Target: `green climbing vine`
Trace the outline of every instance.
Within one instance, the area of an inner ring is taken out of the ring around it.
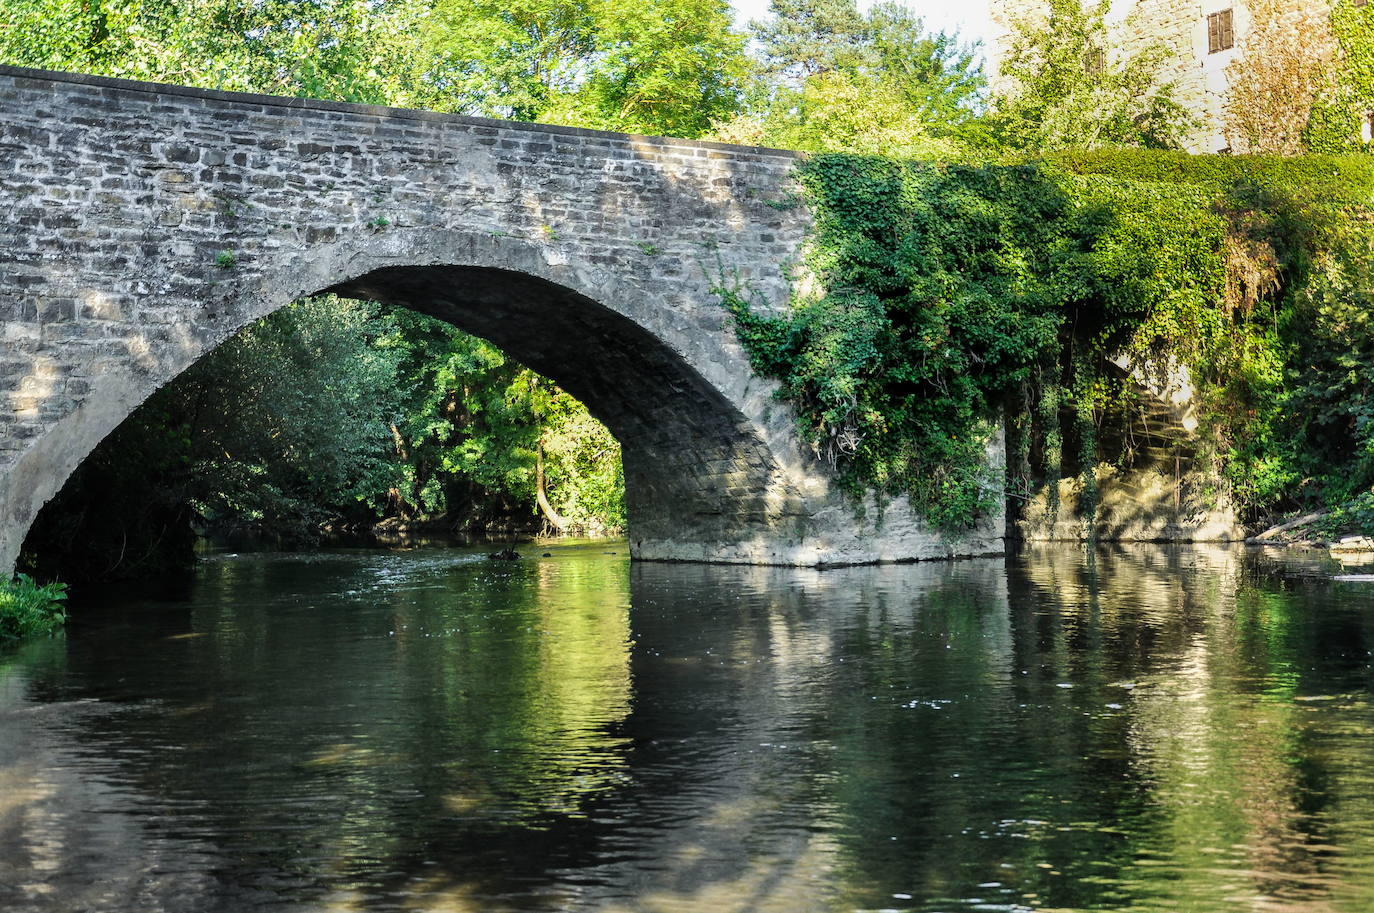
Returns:
[[[1312,322],[1351,324],[1350,298],[1374,293],[1374,254],[1349,253],[1373,237],[1374,162],[1363,156],[1302,159],[1189,157],[1181,154],[1124,151],[1061,155],[1050,161],[1002,165],[934,164],[847,155],[815,155],[800,166],[797,179],[815,220],[807,266],[825,292],[795,295],[785,315],[756,308],[746,287],[718,289],[757,371],[780,380],[812,445],[850,490],[903,495],[945,529],[967,528],[1000,507],[1005,482],[986,468],[986,443],[1002,414],[1032,417],[1018,426],[1016,461],[1032,462],[1052,499],[1060,472],[1071,466],[1082,482],[1079,508],[1091,513],[1096,503],[1098,428],[1105,407],[1129,386],[1183,371],[1195,388],[1211,457],[1244,509],[1268,510],[1304,487],[1313,494],[1349,473],[1331,472],[1320,482],[1313,415],[1294,419],[1291,404],[1319,395],[1351,354],[1330,329],[1322,352],[1310,352]],[[1367,452],[1360,484],[1374,483],[1374,376],[1373,369],[1356,384],[1368,403],[1368,435],[1350,403],[1328,402],[1324,420],[1350,422],[1345,460]],[[1374,369],[1374,329],[1366,319],[1350,344],[1362,353],[1365,336]]]
[[[1334,72],[1334,85],[1318,99],[1314,106],[1305,136],[1307,148],[1315,153],[1337,153],[1370,148],[1362,136],[1362,120],[1374,107],[1374,8],[1354,0],[1340,0],[1331,12],[1331,26],[1340,49],[1340,61]]]
[[[1089,521],[1088,526],[1091,537],[1094,526],[1091,521],[1095,518],[1098,499],[1097,470],[1097,419],[1100,408],[1105,401],[1104,392],[1099,389],[1102,380],[1095,370],[1096,366],[1083,356],[1074,357],[1072,365],[1074,383],[1073,404],[1078,442],[1077,460],[1082,487],[1079,499],[1080,509]]]

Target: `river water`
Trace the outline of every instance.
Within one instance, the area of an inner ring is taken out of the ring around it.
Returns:
[[[85,606],[64,637],[0,651],[0,911],[101,911],[646,911],[1260,911],[1364,913],[1374,908],[1374,584],[1332,580],[1330,565],[1224,548],[1047,549],[1004,559],[822,571],[628,563],[623,542],[526,547],[521,562],[487,562],[477,550],[433,549],[210,556],[178,597]]]

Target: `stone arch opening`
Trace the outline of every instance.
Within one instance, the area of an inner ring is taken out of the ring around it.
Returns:
[[[631,550],[639,558],[697,558],[718,544],[765,536],[776,523],[781,470],[748,418],[666,341],[619,312],[557,282],[517,270],[491,266],[407,265],[379,267],[313,292],[381,302],[418,311],[492,342],[514,359],[548,377],[584,403],[614,434],[622,446]],[[66,419],[79,433],[54,435],[82,453],[38,466],[48,471],[34,476],[33,518],[45,502],[60,490],[82,460],[157,388],[172,381],[235,333],[226,332],[170,372],[100,422],[82,422],[81,410]],[[261,319],[279,308],[248,306],[247,313]],[[20,542],[32,524],[25,522]],[[109,413],[109,403],[96,412]]]
[[[780,484],[781,468],[747,417],[665,341],[624,316],[567,287],[527,273],[488,267],[383,267],[323,291],[413,308],[488,340],[520,362],[555,381],[584,404],[621,441],[630,539],[634,553],[644,557],[643,542],[713,542],[771,531],[776,517],[771,503]]]

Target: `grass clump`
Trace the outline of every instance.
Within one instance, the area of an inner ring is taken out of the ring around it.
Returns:
[[[63,626],[67,617],[65,606],[66,585],[58,582],[40,585],[26,574],[20,574],[13,580],[0,585],[0,642],[16,640],[38,635],[51,633]]]

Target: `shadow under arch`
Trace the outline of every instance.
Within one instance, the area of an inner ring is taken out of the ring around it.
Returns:
[[[317,249],[308,269],[277,277],[270,262],[248,270],[209,296],[202,320],[169,338],[150,340],[138,374],[108,377],[84,404],[58,422],[20,460],[8,475],[8,537],[0,533],[0,560],[13,561],[41,507],[60,491],[82,460],[150,396],[245,327],[304,297],[329,293],[410,308],[492,342],[516,360],[549,377],[580,400],[621,442],[631,551],[637,557],[674,557],[671,550],[687,542],[691,553],[707,552],[716,545],[764,537],[776,526],[780,509],[800,511],[786,474],[749,418],[676,347],[652,328],[560,282],[517,268],[517,264],[574,278],[580,271],[565,264],[550,264],[545,253],[513,239],[474,239],[470,234],[458,246],[467,265],[435,265],[434,238],[416,245],[425,251],[415,258],[332,245]],[[689,325],[662,331],[680,345],[696,329]],[[345,275],[361,266],[363,271],[341,282],[322,281],[321,274]],[[711,360],[717,368],[731,359],[719,355]],[[486,265],[512,260],[511,266]]]
[[[552,379],[578,399],[614,434],[622,446],[630,540],[637,555],[643,541],[672,539],[704,542],[769,533],[776,521],[775,495],[783,471],[747,417],[663,339],[621,314],[569,288],[540,277],[504,268],[464,266],[394,266],[381,268],[323,290],[329,293],[408,307],[490,341],[519,362]]]

